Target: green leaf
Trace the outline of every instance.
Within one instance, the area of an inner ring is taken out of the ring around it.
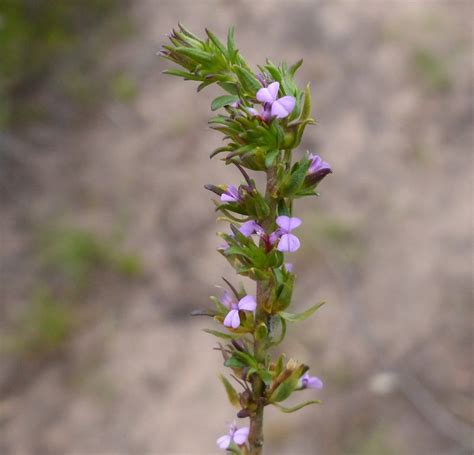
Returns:
[[[205,31],[209,38],[212,42],[219,50],[224,57],[227,58],[228,56],[227,50],[222,42],[210,31],[206,28]]]
[[[235,62],[235,58],[237,54],[237,51],[235,47],[234,32],[234,27],[230,27],[228,31],[227,40],[227,48],[229,60],[233,63]]]
[[[230,105],[231,104],[235,102],[239,99],[237,96],[233,95],[225,95],[217,97],[213,100],[211,106],[211,110],[214,111],[224,106]]]
[[[259,341],[266,339],[266,338],[268,335],[268,329],[265,323],[263,322],[261,322],[257,327],[255,331],[255,338]]]
[[[306,120],[310,118],[311,114],[311,92],[310,83],[308,83],[306,87],[304,96],[302,112],[301,113],[300,120]]]
[[[273,391],[269,399],[270,403],[283,401],[290,396],[293,391],[297,388],[301,377],[308,367],[301,363],[296,369],[292,371],[291,375],[277,386]]]
[[[233,83],[225,82],[221,82],[217,84],[224,89],[226,91],[232,95],[239,95],[238,89],[237,86]]]
[[[296,387],[297,383],[293,378],[284,381],[280,384],[278,386],[272,394],[270,398],[271,403],[283,401],[289,397]]]
[[[240,408],[240,402],[239,395],[230,382],[222,375],[219,376],[219,377],[224,386],[230,403],[235,406],[239,408]]]
[[[282,318],[290,322],[293,322],[302,321],[306,319],[310,316],[322,306],[327,302],[321,301],[323,302],[318,303],[311,307],[307,310],[301,313],[297,314],[290,313],[284,312],[282,311],[278,313]]]
[[[319,404],[322,402],[319,400],[309,400],[293,407],[285,407],[279,404],[275,403],[270,403],[280,409],[282,412],[287,413],[291,413],[299,410],[309,405],[314,404]]]
[[[198,49],[185,47],[176,47],[175,52],[185,56],[197,62],[208,65],[213,63],[213,57],[208,53]]]
[[[300,59],[288,69],[288,73],[293,77],[298,69],[300,68],[303,63],[303,59]]]
[[[256,359],[251,355],[249,353],[238,351],[234,351],[232,355],[233,357],[241,362],[245,363],[247,366],[251,367],[258,368],[258,363]]]
[[[246,364],[242,362],[234,357],[231,357],[224,362],[224,366],[232,368],[238,368],[238,369],[246,367]]]
[[[291,301],[294,283],[295,275],[289,273],[282,287],[278,286],[276,297],[277,301],[276,302],[275,309],[280,311],[286,309],[290,305]]]
[[[255,191],[253,195],[253,201],[257,216],[260,219],[264,219],[269,215],[270,211],[269,205],[266,201],[258,191]]]
[[[225,257],[226,256],[232,256],[234,255],[241,256],[253,262],[254,257],[253,259],[245,250],[239,247],[234,246],[227,248],[224,252]]]
[[[270,386],[273,380],[273,376],[272,375],[269,371],[263,370],[258,370],[257,373],[265,384],[266,386]]]
[[[211,80],[206,80],[200,84],[199,85],[197,88],[197,92],[199,92],[203,90],[206,87],[214,83],[214,81],[210,79]]]
[[[170,70],[165,70],[164,69],[163,74],[171,75],[175,76],[182,77],[185,79],[199,81],[203,80],[202,79],[202,77],[195,75],[195,74],[180,70],[176,69],[168,69]]]
[[[276,376],[280,375],[283,371],[286,358],[284,354],[281,354],[278,359],[275,365],[275,369],[274,372],[275,376]]]
[[[280,333],[278,337],[279,338],[273,339],[272,339],[271,346],[275,346],[282,342],[286,334],[286,321],[282,318],[275,314],[272,318],[272,334],[271,332],[272,337],[273,338],[274,333],[273,333],[276,328],[275,325],[278,324],[281,326],[280,329]],[[277,323],[273,322],[275,321],[279,321]]]
[[[306,159],[296,164],[295,168],[291,175],[290,182],[282,188],[282,193],[286,196],[291,196],[297,192],[301,187],[303,183],[307,173],[309,167],[312,161]]]
[[[266,168],[270,168],[273,164],[273,163],[279,154],[279,150],[278,149],[268,152],[265,158],[265,164]]]
[[[218,154],[221,153],[226,152],[230,151],[229,150],[228,146],[224,146],[222,147],[217,148],[210,154],[210,158],[212,158]]]
[[[178,25],[180,29],[187,37],[191,38],[199,43],[201,43],[201,41],[199,38],[186,28],[184,26],[182,23],[178,23]]]
[[[233,339],[240,338],[240,335],[233,335],[225,333],[210,329],[203,329],[204,332],[208,333],[217,337],[220,338],[228,340]]]
[[[233,69],[242,85],[245,90],[251,94],[255,94],[261,87],[259,82],[255,75],[248,70],[242,67],[234,66]]]
[[[216,314],[217,313],[213,310],[205,309],[196,309],[191,312],[191,316],[207,316],[214,317]]]
[[[267,60],[267,64],[265,66],[266,69],[270,74],[274,80],[280,82],[281,84],[282,76],[278,68],[269,60]]]

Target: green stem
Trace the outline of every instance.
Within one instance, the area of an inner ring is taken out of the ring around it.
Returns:
[[[263,435],[263,424],[265,400],[265,385],[260,377],[254,374],[252,378],[252,384],[253,400],[256,405],[255,412],[250,416],[249,448],[250,448],[249,455],[262,455],[264,438]],[[261,220],[262,227],[268,232],[271,229],[276,217],[277,202],[272,196],[272,190],[275,184],[276,172],[275,166],[267,170],[267,180],[265,198],[270,208],[269,216],[264,220]],[[264,303],[272,293],[271,282],[261,281],[257,281],[256,291],[257,303],[256,325],[263,321],[268,324],[266,312],[263,309]],[[266,355],[265,346],[262,342],[254,339],[254,355],[259,363],[264,363]]]

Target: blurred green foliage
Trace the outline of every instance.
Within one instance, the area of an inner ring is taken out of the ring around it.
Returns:
[[[307,226],[311,233],[308,237],[309,243],[318,250],[328,248],[332,251],[330,252],[344,262],[353,263],[357,262],[363,258],[366,246],[363,236],[358,226],[351,222],[334,217],[323,217],[319,216],[308,218]]]
[[[6,341],[7,350],[21,357],[39,358],[59,352],[66,344],[73,334],[81,318],[80,308],[77,304],[83,299],[83,292],[88,290],[93,283],[94,276],[100,271],[110,271],[126,278],[134,278],[143,275],[142,261],[137,254],[123,251],[118,241],[106,241],[89,231],[68,227],[49,229],[40,234],[37,249],[38,258],[43,272],[42,285],[34,285],[32,294],[23,311],[12,334]]]
[[[71,334],[73,327],[74,317],[72,307],[56,299],[48,289],[43,287],[34,291],[31,301],[25,309],[24,313],[19,322],[14,335],[8,340],[9,344],[10,350],[20,355],[29,357],[46,355],[58,351],[65,343]]]
[[[393,451],[388,443],[386,433],[382,427],[380,427],[368,432],[369,433],[364,433],[364,437],[362,437],[356,447],[351,446],[351,450],[354,454],[363,455],[395,455],[395,452]]]
[[[135,80],[130,76],[126,74],[121,72],[114,77],[110,80],[112,94],[116,100],[124,103],[129,102],[133,100],[137,94],[137,85]]]
[[[139,276],[144,272],[140,258],[137,254],[123,251],[118,242],[103,240],[93,233],[88,231],[70,227],[62,227],[48,230],[41,235],[38,249],[40,260],[44,266],[53,269],[55,273],[60,275],[72,286],[83,288],[91,278],[94,273],[101,269],[107,269],[130,278]]]
[[[450,88],[452,84],[451,77],[449,71],[448,63],[444,59],[428,49],[418,49],[414,52],[413,59],[413,64],[416,75],[418,76],[428,89],[437,92],[441,92]]]
[[[74,58],[76,67],[81,68],[80,48],[90,39],[90,32],[94,27],[99,28],[112,13],[127,2],[123,0],[88,0],[80,1],[58,0],[1,0],[0,8],[0,128],[9,126],[24,114],[23,110],[31,110],[27,103],[28,93],[32,87],[46,79],[58,60],[66,56]]]

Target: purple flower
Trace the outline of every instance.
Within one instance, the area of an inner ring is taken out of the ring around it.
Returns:
[[[226,191],[223,192],[220,198],[222,202],[239,202],[240,200],[240,195],[238,189],[233,185],[228,185]]]
[[[327,173],[333,172],[332,171],[330,165],[326,162],[322,160],[322,159],[319,155],[315,155],[311,154],[307,157],[311,160],[310,168],[309,166],[308,172],[309,174],[313,174],[319,172],[323,170],[328,172]]]
[[[285,118],[293,111],[296,101],[293,96],[284,96],[280,98],[277,98],[280,85],[279,82],[274,82],[265,87],[263,87],[257,91],[256,98],[264,105],[259,110],[252,108],[248,109],[251,114],[258,116],[263,120],[266,121],[273,117],[280,118]]]
[[[298,238],[294,235],[289,232],[301,225],[302,222],[300,218],[284,216],[280,216],[276,218],[276,223],[279,227],[279,229],[273,233],[274,237],[279,236],[279,240],[278,244],[277,249],[282,252],[294,252],[298,250],[300,246],[300,242]]]
[[[284,266],[286,270],[286,271],[291,273],[293,270],[293,264],[291,263],[285,263]]]
[[[264,231],[262,227],[257,223],[253,220],[251,220],[242,224],[239,230],[245,237],[248,237],[253,234],[256,233],[260,235],[264,233]]]
[[[308,388],[315,389],[322,389],[323,387],[323,383],[321,379],[315,376],[311,376],[310,377],[308,373],[305,373],[300,379],[300,383],[302,388],[304,389]]]
[[[257,91],[256,97],[259,102],[263,103],[267,103],[271,104],[276,101],[278,95],[279,87],[280,86],[279,82],[274,82],[270,84],[269,83],[268,87],[263,87]]]
[[[265,107],[260,106],[258,109],[252,108],[248,108],[248,112],[253,115],[260,118],[261,120],[266,122],[270,120],[271,118],[271,107]]]
[[[254,297],[250,295],[245,296],[237,302],[237,300],[226,291],[221,299],[221,303],[225,306],[230,310],[224,320],[223,324],[227,327],[237,328],[240,324],[240,320],[239,311],[250,311],[255,312],[257,305]]]
[[[219,448],[223,449],[227,449],[233,441],[236,445],[242,445],[246,443],[248,438],[249,432],[249,427],[243,427],[238,429],[234,421],[234,423],[230,425],[228,434],[224,435],[217,439],[216,443]]]
[[[307,158],[311,161],[308,169],[308,173],[305,179],[305,184],[313,186],[319,183],[324,177],[332,172],[330,165],[326,162],[318,155],[309,154]]]

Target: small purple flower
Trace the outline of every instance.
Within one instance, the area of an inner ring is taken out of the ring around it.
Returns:
[[[237,328],[240,324],[240,320],[239,311],[248,311],[255,312],[257,304],[254,297],[250,295],[245,296],[237,302],[237,300],[226,291],[221,299],[221,303],[225,306],[230,310],[223,322],[224,326],[228,327]]]
[[[253,108],[249,108],[247,109],[249,113],[255,116],[260,118],[262,121],[267,122],[271,119],[271,105],[267,104],[262,107],[261,105],[258,109]]]
[[[257,91],[256,97],[264,106],[259,110],[252,108],[248,109],[250,113],[261,118],[262,120],[267,121],[272,117],[281,118],[287,117],[294,109],[296,102],[295,98],[292,96],[284,96],[280,98],[277,98],[280,85],[279,82],[274,82],[265,87],[263,87]]]
[[[318,155],[309,154],[308,159],[310,160],[310,164],[307,175],[305,179],[305,184],[310,186],[314,186],[318,184],[324,177],[332,172],[330,165],[326,162]]]
[[[301,225],[302,221],[296,217],[280,216],[276,218],[276,223],[280,228],[273,234],[279,235],[279,240],[278,244],[277,249],[282,252],[294,252],[298,250],[300,246],[300,242],[298,238],[294,235],[289,232]]]
[[[241,198],[238,189],[233,185],[228,185],[227,188],[222,194],[220,198],[222,202],[239,202]]]
[[[286,270],[286,271],[291,273],[293,270],[293,264],[291,263],[285,263],[284,266]]]
[[[330,165],[326,162],[322,160],[322,158],[318,155],[309,154],[308,158],[312,161],[308,170],[308,174],[313,174],[319,172],[323,170],[328,172],[327,173],[333,172],[332,171]]]
[[[242,224],[239,230],[245,237],[249,237],[251,235],[255,233],[262,235],[264,232],[263,228],[257,223],[253,220],[251,220]]]
[[[271,104],[277,100],[278,93],[280,85],[279,82],[274,82],[270,84],[269,83],[268,87],[263,87],[257,91],[256,97],[258,101],[262,103],[266,103]]]
[[[311,376],[310,377],[308,373],[305,373],[300,379],[300,383],[302,388],[304,389],[308,388],[315,389],[322,389],[323,387],[323,383],[321,379],[315,376]]]
[[[218,447],[222,449],[228,449],[231,443],[233,442],[238,445],[242,445],[246,443],[248,438],[249,432],[249,427],[243,427],[238,429],[234,421],[234,423],[230,425],[228,434],[222,436],[218,438],[216,442]]]

